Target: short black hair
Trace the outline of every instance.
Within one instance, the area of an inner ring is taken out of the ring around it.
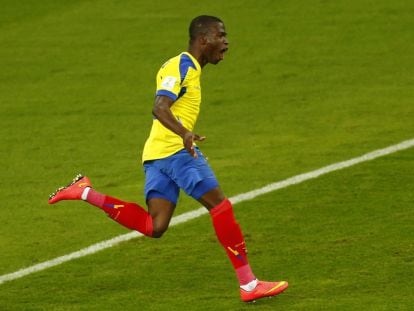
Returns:
[[[195,17],[191,22],[189,28],[189,32],[190,42],[197,38],[200,34],[204,34],[208,33],[208,31],[211,25],[215,23],[223,23],[221,19],[215,16],[201,15],[202,16]]]

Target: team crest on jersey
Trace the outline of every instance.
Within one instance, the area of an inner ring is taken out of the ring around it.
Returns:
[[[171,90],[174,88],[175,83],[177,80],[177,78],[172,76],[167,76],[162,80],[161,85],[164,89]]]

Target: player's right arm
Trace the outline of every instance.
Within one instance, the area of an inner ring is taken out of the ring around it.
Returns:
[[[205,137],[197,135],[190,131],[181,124],[174,116],[170,108],[174,104],[174,100],[167,96],[161,95],[156,96],[152,112],[161,124],[176,134],[180,136],[183,140],[183,144],[185,148],[193,157],[197,157],[197,154],[194,149],[193,141],[204,141]]]

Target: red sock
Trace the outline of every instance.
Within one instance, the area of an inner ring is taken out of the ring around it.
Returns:
[[[126,227],[130,229],[138,231],[147,236],[152,236],[153,230],[152,218],[149,213],[137,204],[125,202],[97,192],[94,189],[90,188],[86,201],[91,204],[98,207],[107,213],[109,217]]]
[[[229,258],[236,272],[240,285],[244,285],[254,280],[255,276],[251,270],[247,257],[247,252],[244,239],[239,225],[235,220],[231,203],[227,198],[225,200],[209,211],[212,219],[216,234],[220,242],[226,251]]]

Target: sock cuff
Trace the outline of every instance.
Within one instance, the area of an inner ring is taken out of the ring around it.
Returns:
[[[258,281],[259,280],[255,279],[253,280],[248,283],[244,285],[240,285],[240,288],[244,290],[245,291],[249,292],[255,289],[258,283]]]
[[[84,202],[85,200],[86,202],[88,194],[91,188],[92,187],[86,187],[82,193],[81,198]]]
[[[228,210],[232,209],[232,205],[230,201],[226,198],[219,204],[210,210],[210,213],[212,217],[215,217],[219,215],[224,212],[228,211]]]

